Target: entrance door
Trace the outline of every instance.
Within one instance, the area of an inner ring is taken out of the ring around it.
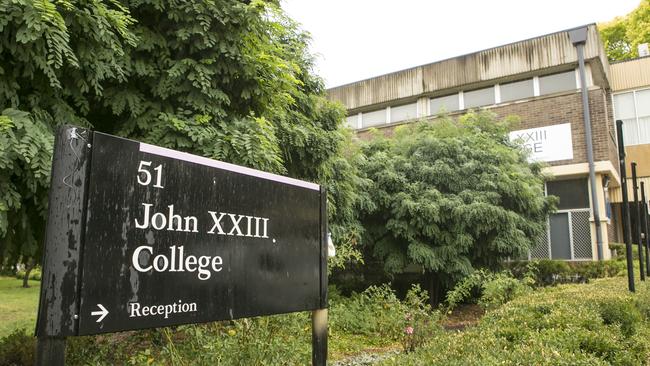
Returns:
[[[571,259],[571,237],[569,219],[569,212],[563,212],[561,213],[557,213],[550,216],[551,255],[552,259]]]

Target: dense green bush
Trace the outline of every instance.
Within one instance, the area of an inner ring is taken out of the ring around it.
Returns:
[[[514,128],[515,122],[511,117],[499,121],[493,113],[483,112],[465,114],[457,119],[442,117],[435,120],[399,126],[389,139],[378,133],[361,149],[367,157],[360,169],[373,183],[369,191],[373,205],[362,209],[360,217],[365,229],[363,243],[389,274],[405,273],[415,266],[423,271],[427,282],[426,289],[432,293],[431,303],[438,301],[437,290],[451,285],[479,268],[496,268],[504,259],[521,257],[535,245],[534,238],[545,230],[548,213],[554,209],[556,199],[543,194],[544,175],[540,164],[528,162],[525,150],[508,139],[508,132]]]
[[[0,366],[27,365],[32,365],[34,362],[34,356],[36,344],[35,338],[27,334],[25,329],[17,329],[6,337],[0,338]]]
[[[40,266],[36,268],[32,269],[29,276],[29,280],[31,280],[40,281],[41,279],[42,274]],[[16,278],[21,280],[23,279],[25,275],[25,271],[24,270],[20,270],[16,272],[15,277]]]
[[[509,271],[504,271],[495,273],[479,269],[461,281],[450,291],[447,294],[446,300],[447,304],[447,310],[450,311],[459,304],[466,302],[472,303],[476,302],[484,308],[489,309],[497,307],[506,303],[512,300],[516,297],[529,292],[532,288],[534,281],[531,275],[526,275],[521,279],[514,278]]]
[[[650,324],[647,311],[650,294],[650,285],[641,282],[634,294],[628,292],[623,277],[592,280],[589,284],[542,287],[527,295],[519,297],[500,307],[488,312],[477,326],[462,332],[438,333],[428,345],[408,355],[397,355],[386,361],[387,365],[585,365],[646,365],[650,357],[650,346],[647,341],[650,336]]]
[[[621,332],[625,337],[631,337],[635,332],[635,327],[642,320],[641,313],[634,302],[617,299],[613,300],[608,300],[604,301],[599,304],[599,312],[604,324],[608,325],[612,324],[616,324],[620,326]]]
[[[541,260],[510,262],[506,265],[517,278],[522,278],[527,274],[532,273],[536,285],[541,286],[545,286],[566,283],[579,283],[586,282],[591,279],[613,277],[624,273],[625,269],[625,265],[624,261],[616,260],[571,262],[560,260],[551,260],[545,259]]]

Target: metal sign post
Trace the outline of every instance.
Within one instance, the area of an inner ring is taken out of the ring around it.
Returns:
[[[638,192],[637,172],[636,170],[637,166],[636,162],[632,162],[631,167],[633,183],[633,192],[635,212],[636,234],[636,238],[638,249],[639,260],[640,270],[640,280],[645,282],[645,276],[644,255],[643,244],[641,234],[642,229],[641,227],[642,223],[641,218],[641,202],[639,201]]]
[[[59,130],[54,157],[50,203],[37,334],[39,338],[38,364],[63,364],[64,337],[215,321],[301,311],[314,311],[318,331],[318,359],[326,359],[327,255],[327,229],[326,192],[316,184],[273,174],[100,133],[68,127]]]
[[[641,192],[641,197],[642,203],[641,207],[642,211],[642,218],[644,234],[644,241],[646,264],[646,274],[650,277],[650,234],[648,230],[649,229],[648,222],[648,215],[647,208],[648,210],[645,192],[645,186],[644,182],[640,182]]]
[[[633,259],[632,250],[630,221],[629,210],[629,204],[627,186],[626,169],[624,144],[622,127],[623,123],[622,120],[617,120],[616,123],[617,129],[619,162],[621,179],[622,205],[623,227],[623,233],[626,250],[626,257],[628,281],[628,290],[635,293],[635,287],[633,269]]]

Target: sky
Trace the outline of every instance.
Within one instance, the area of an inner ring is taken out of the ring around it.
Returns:
[[[312,36],[311,50],[316,56],[316,71],[324,80],[328,88],[353,82],[388,73],[457,56],[587,24],[604,22],[627,14],[639,5],[640,0],[446,0],[282,0],[282,6],[289,16],[300,23]]]

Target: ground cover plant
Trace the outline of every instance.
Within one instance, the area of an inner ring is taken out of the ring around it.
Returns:
[[[309,313],[298,313],[185,326],[91,336],[67,338],[66,363],[72,365],[98,364],[103,365],[123,364],[142,365],[307,365],[311,357],[311,323]],[[341,359],[370,348],[411,350],[426,343],[436,333],[442,331],[439,325],[440,313],[432,311],[426,303],[427,294],[415,285],[408,293],[405,299],[399,299],[387,284],[345,297],[332,287],[330,294],[329,327],[329,356],[331,360]],[[0,336],[0,365],[30,365],[34,355],[35,339],[32,335],[38,295],[37,286],[27,289],[20,288],[21,280],[3,276],[3,280],[22,292],[24,301],[33,307],[31,314],[11,315],[22,320],[20,324],[15,324]],[[4,298],[6,287],[1,287],[0,297]]]
[[[650,345],[646,342],[650,334],[650,288],[647,283],[639,283],[635,294],[628,293],[625,276],[594,280],[587,284],[567,284],[541,288],[516,298],[504,305],[487,312],[477,326],[461,332],[437,333],[428,345],[412,353],[392,356],[382,364],[389,365],[645,365],[650,361]]]

